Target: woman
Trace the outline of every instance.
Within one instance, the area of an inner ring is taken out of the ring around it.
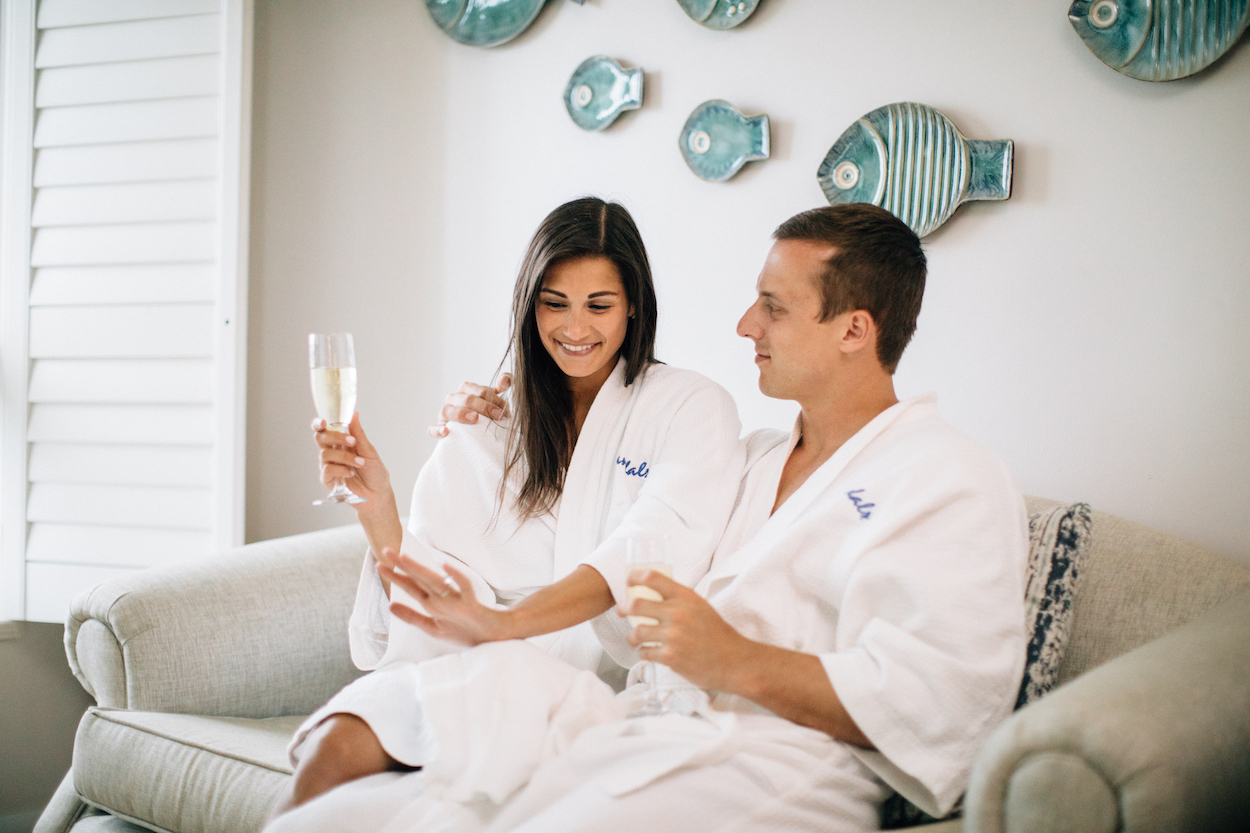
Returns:
[[[385,467],[354,416],[347,438],[315,424],[323,483],[339,478],[367,502],[354,506],[370,544],[349,629],[354,662],[371,673],[347,687],[304,723],[291,745],[295,776],[274,811],[278,815],[348,781],[381,772],[411,770],[421,764],[421,722],[411,705],[416,663],[483,641],[530,637],[560,658],[619,685],[636,655],[626,642],[627,625],[607,612],[625,593],[625,541],[633,534],[668,534],[676,579],[690,585],[705,571],[732,507],[743,462],[736,409],[728,392],[700,375],[662,365],[655,360],[656,302],[645,247],[625,208],[587,197],[560,206],[543,221],[530,244],[515,285],[510,355],[513,359],[510,415],[498,423],[453,426],[417,479],[408,528],[403,528]],[[397,568],[415,580],[392,583]]]

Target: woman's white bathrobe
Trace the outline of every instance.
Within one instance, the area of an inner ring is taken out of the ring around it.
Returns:
[[[619,720],[637,686],[617,696],[592,677],[518,643],[498,643],[427,663],[418,683],[426,716],[422,773],[377,776],[346,787],[323,807],[369,806],[368,816],[334,828],[353,831],[615,831],[696,829],[702,831],[857,831],[877,828],[879,804],[891,786],[934,815],[946,812],[965,788],[974,756],[994,727],[1012,711],[1025,654],[1023,594],[1028,535],[1022,498],[1003,464],[939,418],[933,397],[920,397],[890,407],[849,440],[770,517],[784,461],[800,435],[764,431],[751,436],[740,498],[710,570],[697,587],[732,626],[751,639],[818,655],[838,697],[877,751],[865,751],[796,725],[738,697],[687,688],[672,674],[673,700],[695,715]],[[318,830],[318,799],[291,814],[290,822]]]
[[[618,602],[625,598],[625,541],[632,533],[668,534],[677,578],[691,585],[704,575],[733,505],[745,457],[736,406],[726,390],[698,373],[657,364],[648,368],[628,387],[624,385],[624,361],[620,360],[594,400],[578,439],[555,513],[523,522],[511,511],[521,480],[514,476],[500,511],[498,497],[505,457],[506,424],[452,425],[417,479],[402,552],[430,565],[450,562],[472,579],[474,593],[485,605],[508,606],[587,563],[603,574]],[[435,638],[391,616],[371,552],[365,559],[349,629],[353,661],[362,669],[374,671],[345,688],[305,722],[291,744],[293,752],[316,724],[332,713],[347,712],[365,718],[391,756],[411,764],[421,725],[414,703],[413,664],[464,648]],[[611,610],[590,623],[531,641],[576,667],[601,672],[608,681],[619,682],[637,657],[625,640],[629,626]],[[423,609],[400,588],[392,588],[396,598]]]

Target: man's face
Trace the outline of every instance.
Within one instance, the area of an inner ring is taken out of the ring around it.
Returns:
[[[801,240],[782,240],[773,244],[757,283],[758,297],[738,323],[737,333],[752,340],[756,351],[755,361],[760,371],[759,387],[764,394],[774,398],[799,400],[815,394],[836,380],[841,354],[840,337],[845,328],[845,314],[820,323],[821,299],[818,287],[826,263],[836,250],[828,244]]]

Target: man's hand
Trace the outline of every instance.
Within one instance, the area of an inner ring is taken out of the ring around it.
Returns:
[[[508,612],[495,610],[479,603],[473,594],[469,578],[448,564],[443,567],[446,575],[440,575],[400,552],[386,548],[379,559],[379,572],[386,580],[401,587],[422,604],[429,616],[397,601],[391,601],[390,610],[398,618],[415,626],[434,637],[467,645],[512,638],[508,630]]]
[[[447,436],[447,422],[456,422],[472,425],[477,422],[480,415],[493,420],[502,419],[507,413],[507,404],[501,395],[511,386],[512,378],[510,374],[503,374],[497,384],[493,387],[484,386],[469,382],[463,382],[456,391],[448,396],[440,410],[438,424],[429,427],[428,432],[432,437],[439,438]]]
[[[818,656],[752,641],[737,631],[699,594],[656,571],[644,571],[630,583],[642,584],[661,594],[662,602],[635,598],[617,610],[619,615],[647,616],[657,620],[657,625],[638,625],[631,634],[628,642],[637,648],[647,642],[660,644],[639,649],[639,658],[664,664],[697,686],[746,698],[795,723],[822,731],[841,741],[867,748],[874,748],[841,703]]]
[[[732,692],[742,685],[733,679],[734,673],[748,663],[755,643],[742,636],[719,615],[706,600],[693,590],[656,571],[644,570],[636,572],[633,583],[650,587],[664,598],[660,602],[636,598],[628,602],[618,614],[650,617],[658,621],[657,625],[638,625],[630,634],[629,643],[639,648],[639,658],[664,664],[691,682],[703,688]]]

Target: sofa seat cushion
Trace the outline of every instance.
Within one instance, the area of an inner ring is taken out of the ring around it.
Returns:
[[[75,789],[85,802],[151,829],[173,833],[244,833],[260,830],[279,791],[291,773],[285,749],[303,716],[256,719],[217,717],[97,708],[90,708],[79,726],[75,742],[73,768]]]

